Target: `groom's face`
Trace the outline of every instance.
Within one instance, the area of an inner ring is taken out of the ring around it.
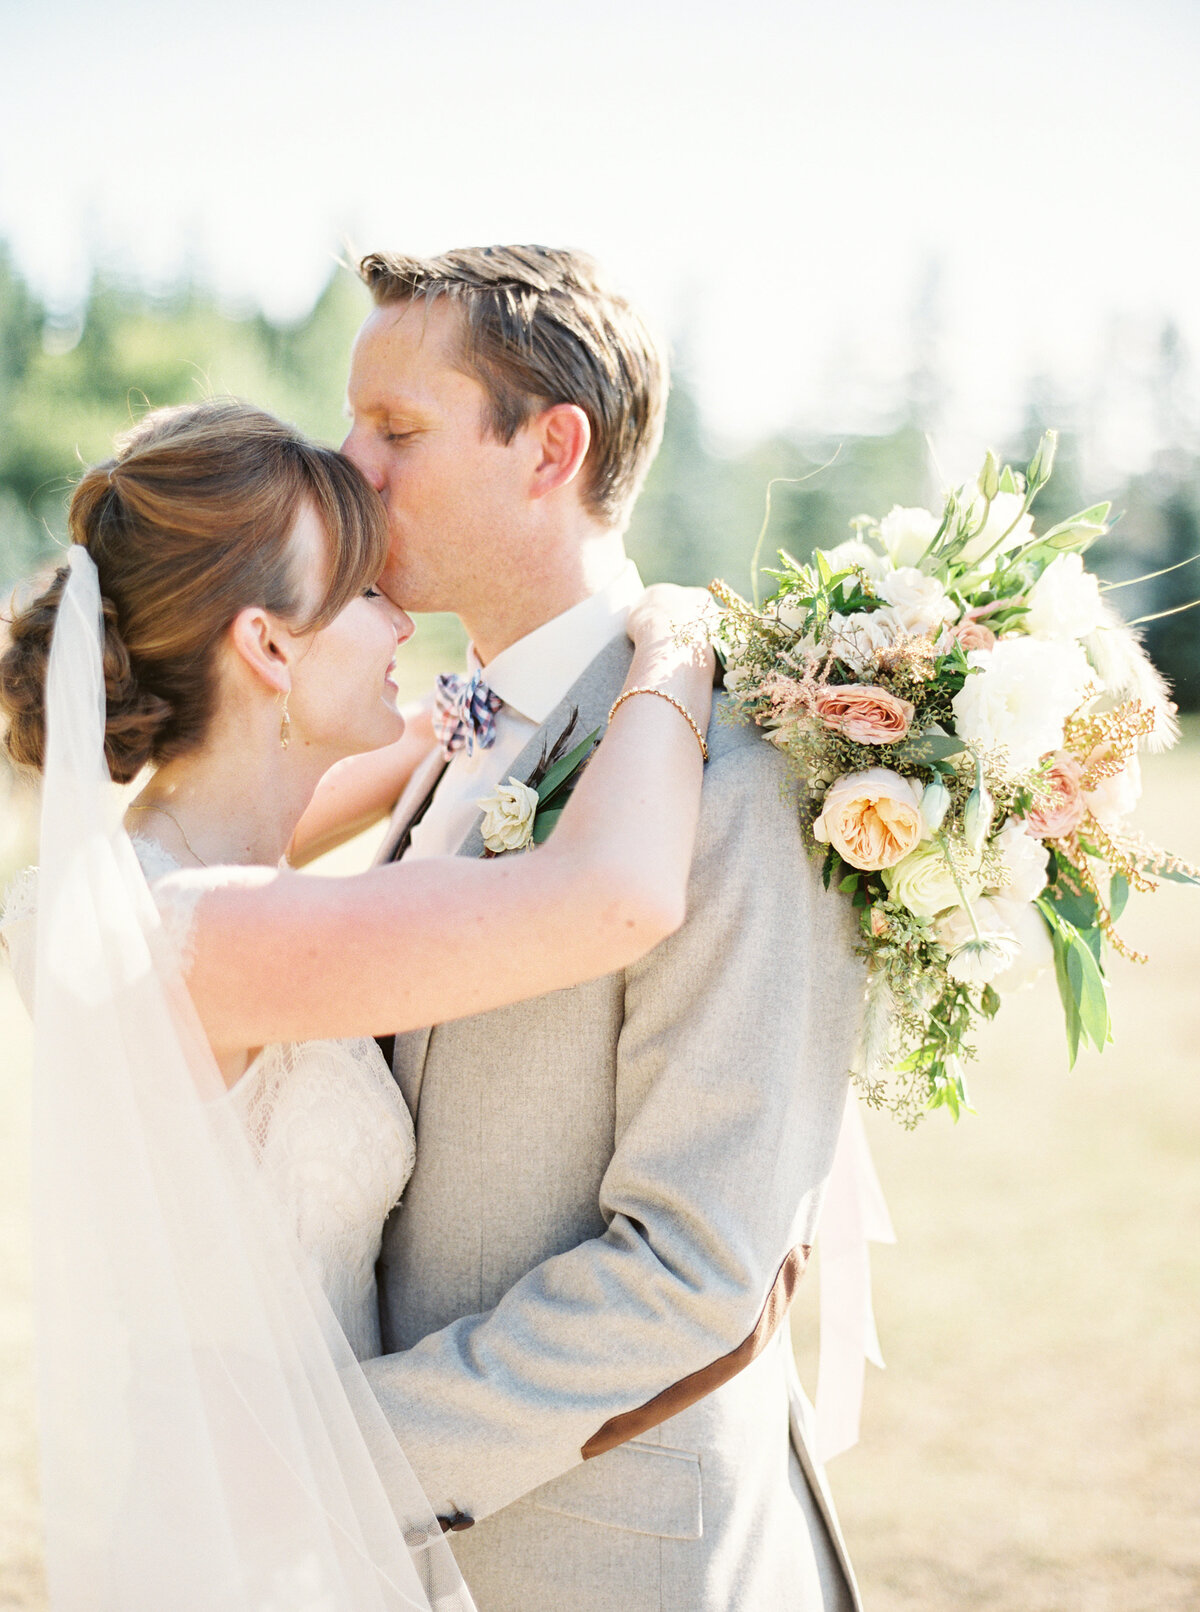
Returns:
[[[380,586],[394,602],[414,611],[452,611],[469,617],[489,591],[493,597],[508,567],[520,564],[522,516],[528,505],[528,450],[520,434],[509,445],[497,441],[488,430],[488,398],[482,385],[461,368],[460,311],[448,302],[402,303],[377,307],[362,326],[352,354],[347,400],[353,425],[341,448],[385,499],[390,527],[390,553]]]

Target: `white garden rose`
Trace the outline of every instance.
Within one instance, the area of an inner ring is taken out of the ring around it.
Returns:
[[[1033,637],[1063,640],[1078,640],[1094,632],[1104,619],[1104,610],[1096,576],[1085,570],[1082,558],[1078,553],[1063,553],[1052,561],[1026,596],[1027,613],[1021,623]]]
[[[877,580],[884,574],[886,563],[882,555],[860,538],[852,538],[845,541],[831,549],[821,551],[834,573],[857,567],[873,580]]]
[[[998,897],[991,902],[997,918],[1009,928],[1019,945],[1019,953],[1008,967],[994,976],[992,982],[998,991],[1005,993],[1027,988],[1054,962],[1053,947],[1047,926],[1037,907],[1030,902],[1012,901]]]
[[[985,573],[991,572],[1000,556],[1029,542],[1032,537],[1032,517],[1029,513],[1019,514],[1024,500],[1021,494],[1000,492],[992,501],[985,524],[967,543],[957,558],[964,564],[977,565]],[[980,511],[983,502],[975,483],[959,490],[960,502],[973,510]],[[997,545],[993,553],[988,553]]]
[[[835,612],[831,613],[821,646],[840,659],[857,674],[865,673],[880,650],[890,648],[905,632],[892,609],[884,608],[873,612],[857,612],[847,616]]]
[[[893,899],[897,900],[915,916],[932,919],[947,909],[961,904],[964,898],[973,903],[982,890],[982,881],[978,873],[959,873],[957,879],[940,845],[926,841],[895,865],[883,871],[883,879]]]
[[[1029,771],[1043,755],[1062,746],[1064,720],[1078,707],[1091,675],[1085,654],[1077,644],[1017,636],[999,639],[991,650],[970,652],[968,660],[973,670],[952,702],[957,736],[985,749],[1000,745],[1007,747],[1011,772]]]
[[[908,508],[897,505],[880,521],[879,538],[893,567],[914,567],[926,553],[936,534],[940,523],[939,518],[923,508]]]
[[[948,597],[942,584],[937,578],[925,575],[915,567],[905,566],[888,572],[879,583],[878,592],[892,608],[905,633],[912,636],[936,635],[945,623],[956,618],[960,608]]]
[[[499,784],[492,795],[479,800],[477,804],[484,814],[481,832],[486,849],[496,854],[525,849],[531,841],[539,799],[534,789],[510,776],[507,784]]]
[[[799,633],[807,621],[809,613],[807,609],[781,602],[775,606],[776,618],[783,627],[792,632]]]
[[[1044,889],[1047,883],[1048,853],[1044,844],[1027,832],[1025,824],[1010,816],[993,841],[993,849],[998,852],[1007,880],[1004,884],[994,887],[999,896],[1009,902],[1027,903],[1033,901]]]

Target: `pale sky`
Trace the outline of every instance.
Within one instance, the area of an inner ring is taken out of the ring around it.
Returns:
[[[1104,362],[1139,367],[1149,334],[1174,316],[1193,350],[1200,349],[1200,239],[1195,200],[1200,162],[1200,7],[1191,0],[955,0],[792,0],[608,0],[604,7],[537,0],[316,4],[313,0],[0,2],[0,232],[39,291],[64,306],[77,298],[95,261],[163,281],[192,264],[231,300],[257,299],[275,316],[301,314],[324,279],[340,243],[428,250],[504,239],[587,246],[670,333],[689,331],[688,362],[717,430],[740,440],[780,425],[850,429],[893,400],[911,363],[910,313],[932,269],[939,280],[940,360],[951,383],[949,435],[974,445],[1010,428],[1030,374],[1052,372],[1068,397],[1095,399]]]

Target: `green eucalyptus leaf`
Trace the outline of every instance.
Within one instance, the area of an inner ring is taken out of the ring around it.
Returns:
[[[1066,944],[1067,954],[1066,959],[1068,978],[1075,995],[1083,1031],[1099,1050],[1112,1038],[1105,981],[1099,965],[1083,937],[1076,933]]]
[[[1050,892],[1047,898],[1053,905],[1058,916],[1076,929],[1083,929],[1095,926],[1099,911],[1094,897],[1087,891],[1077,893],[1060,883],[1050,887]]]
[[[1114,921],[1120,918],[1125,909],[1130,891],[1129,883],[1126,877],[1119,872],[1113,874],[1110,884],[1109,903],[1111,916]]]
[[[920,763],[931,763],[944,760],[962,753],[968,748],[963,741],[951,735],[925,734],[906,742],[904,752],[905,759]]]
[[[852,872],[844,877],[839,883],[838,887],[839,891],[847,893],[857,889],[859,878],[858,872]]]

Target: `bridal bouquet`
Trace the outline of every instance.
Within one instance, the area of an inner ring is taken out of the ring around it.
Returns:
[[[783,551],[773,597],[755,607],[718,581],[711,589],[723,608],[716,631],[734,711],[759,725],[793,764],[800,780],[803,830],[824,871],[859,912],[862,949],[869,962],[866,1015],[855,1075],[867,1098],[912,1125],[930,1107],[946,1106],[957,1116],[966,1099],[963,1067],[979,1017],[993,1017],[1006,994],[1053,965],[1064,1007],[1070,1062],[1085,1039],[1099,1048],[1111,1039],[1104,969],[1108,947],[1135,959],[1114,928],[1131,889],[1152,890],[1158,878],[1200,883],[1198,871],[1145,843],[1127,822],[1140,794],[1138,751],[1164,749],[1179,737],[1169,693],[1136,638],[1112,611],[1080,555],[1107,528],[1108,504],[1093,506],[1037,534],[1030,508],[1051,474],[1056,438],[1048,432],[1023,475],[989,453],[977,481],[949,493],[941,513],[897,507],[881,520],[857,519],[854,537],[802,564]]]

